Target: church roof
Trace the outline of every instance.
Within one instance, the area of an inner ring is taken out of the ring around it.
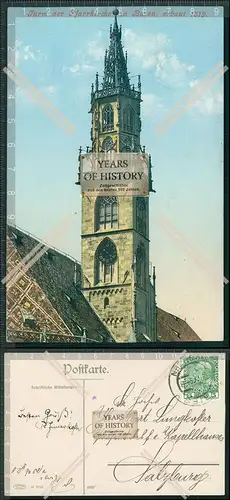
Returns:
[[[186,320],[181,319],[177,316],[165,311],[158,307],[157,310],[157,322],[158,340],[165,342],[165,341],[169,342],[180,341],[178,342],[189,341],[196,341],[196,342],[201,340],[191,327],[187,324]]]
[[[61,317],[68,330],[69,334],[65,336],[57,334],[48,337],[47,340],[68,342],[70,341],[81,342],[82,333],[85,328],[87,341],[108,342],[114,342],[112,335],[91,306],[80,290],[82,273],[81,264],[70,257],[53,248],[48,249],[43,245],[45,252],[32,266],[27,272],[31,277],[33,281],[37,283],[57,314]],[[200,339],[185,321],[157,307],[157,326],[158,340],[163,341],[198,341]],[[8,226],[8,237],[16,250],[18,255],[23,259],[31,250],[37,246],[39,242],[36,238],[25,232],[15,227]],[[39,341],[39,335],[30,330],[19,335],[12,330],[8,332],[8,340],[15,341],[31,340]],[[7,265],[9,273],[10,265],[10,256],[12,253],[8,252]]]
[[[81,265],[69,257],[54,249],[46,249],[45,253],[33,264],[29,271],[29,275],[38,285],[48,299],[54,309],[62,319],[67,327],[70,336],[74,333],[77,337],[75,341],[81,342],[81,337],[85,328],[88,341],[106,342],[113,342],[114,340],[110,332],[90,306],[80,289],[81,281]],[[8,235],[11,241],[13,241],[15,248],[22,259],[34,248],[38,245],[39,241],[32,236],[12,226],[8,226]],[[34,336],[34,340],[39,341],[39,335],[34,335],[32,331],[30,336],[28,333],[28,341]],[[53,335],[51,340],[55,341],[55,335]],[[11,336],[14,336],[12,331]]]

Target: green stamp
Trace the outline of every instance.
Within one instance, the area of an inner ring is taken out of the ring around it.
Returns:
[[[181,367],[180,378],[180,388],[183,394],[185,400],[206,400],[217,399],[219,396],[219,370],[218,357],[209,355],[201,356],[192,356],[192,355],[182,359],[180,363]]]

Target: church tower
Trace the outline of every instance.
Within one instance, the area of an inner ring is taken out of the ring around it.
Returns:
[[[111,331],[117,342],[156,340],[156,327],[155,280],[149,265],[149,197],[121,196],[101,196],[95,197],[82,195],[82,249],[83,293],[97,313]],[[127,53],[124,54],[121,39],[121,29],[118,25],[117,20],[118,11],[116,8],[113,13],[115,17],[114,25],[110,27],[110,42],[109,49],[105,51],[103,80],[100,84],[98,73],[91,91],[91,110],[92,118],[91,139],[92,143],[86,152],[145,152],[140,143],[141,121],[140,117],[141,97],[141,83],[139,75],[137,88],[130,84],[129,74],[127,68]],[[151,159],[149,165],[149,187],[152,192],[151,169]],[[82,151],[80,147],[80,156]]]

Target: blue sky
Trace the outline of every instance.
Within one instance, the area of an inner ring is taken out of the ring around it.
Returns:
[[[185,319],[203,340],[222,340],[222,320],[223,266],[222,260],[223,236],[223,79],[221,78],[160,137],[154,131],[154,127],[177,102],[182,97],[217,64],[223,60],[223,20],[219,17],[205,18],[153,19],[131,18],[119,18],[123,28],[123,43],[128,52],[128,66],[132,83],[136,82],[135,74],[141,74],[143,99],[142,108],[142,129],[141,142],[152,156],[155,193],[150,195],[150,259],[156,267],[157,285],[157,302],[160,307]],[[16,225],[41,239],[66,215],[76,212],[76,222],[60,240],[44,240],[80,261],[80,239],[81,203],[80,188],[75,184],[78,166],[77,159],[79,146],[90,145],[91,116],[89,110],[91,84],[94,80],[96,71],[103,75],[104,50],[108,47],[110,18],[18,18],[16,22],[17,49],[16,54],[17,67],[76,126],[76,131],[69,137],[21,88],[16,90]],[[167,219],[171,229],[166,231],[162,224],[162,217]],[[179,240],[172,232],[176,231],[183,235]]]

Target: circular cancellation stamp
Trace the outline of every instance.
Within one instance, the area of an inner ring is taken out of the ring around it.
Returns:
[[[218,356],[206,355],[186,355],[175,363],[172,367],[169,374],[169,386],[173,395],[179,399],[181,403],[188,405],[202,405],[213,399],[217,399],[219,396],[219,363]]]

